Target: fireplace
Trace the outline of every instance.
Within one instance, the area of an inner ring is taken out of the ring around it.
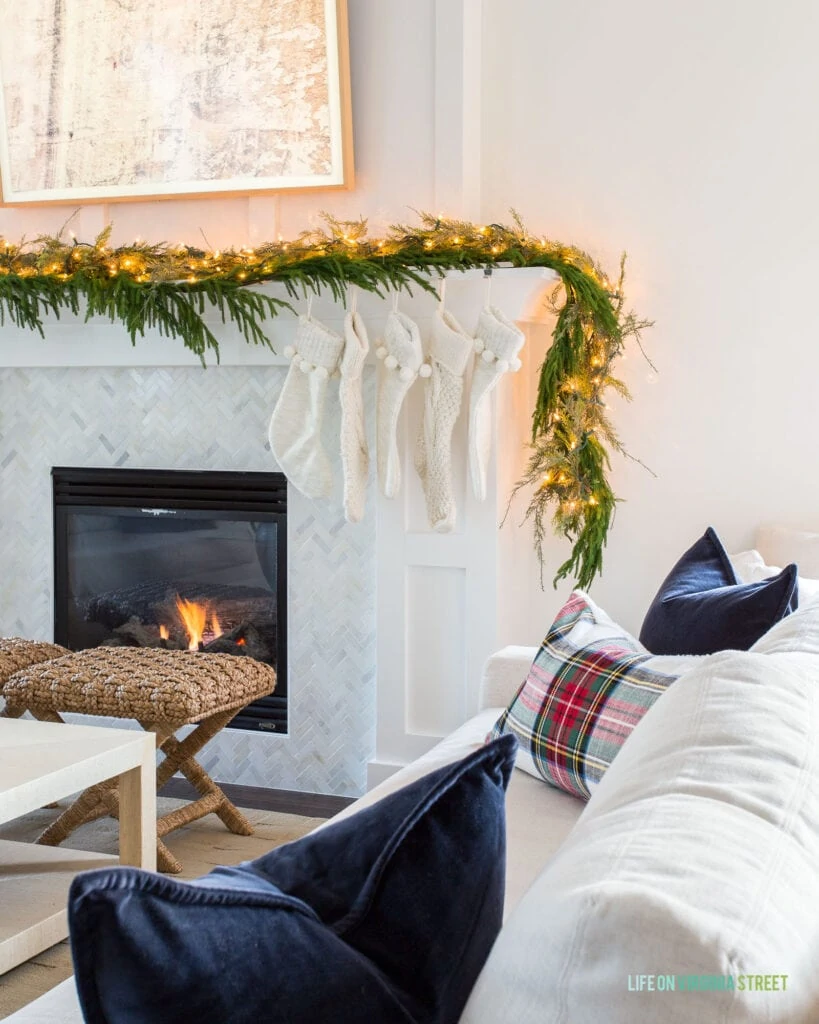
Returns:
[[[286,647],[287,483],[282,473],[224,472],[69,468],[52,468],[54,515],[54,640],[74,651],[102,645],[162,647],[252,657],[276,666],[278,681],[275,693],[249,706],[231,722],[233,728],[284,733],[287,729],[287,670]]]

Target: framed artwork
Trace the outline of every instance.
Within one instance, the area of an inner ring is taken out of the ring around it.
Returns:
[[[28,0],[3,5],[0,39],[0,183],[3,205],[98,202],[350,187],[352,183],[352,140],[346,0],[88,0]]]

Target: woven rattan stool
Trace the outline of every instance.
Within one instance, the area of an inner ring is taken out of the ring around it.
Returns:
[[[66,648],[52,643],[36,641],[15,637],[9,638],[0,638],[0,693],[2,693],[1,687],[11,675],[22,669],[38,663],[61,657],[70,653]]]
[[[0,644],[0,693],[6,700],[5,715],[17,717],[27,710],[42,721],[62,722],[61,713],[71,712],[136,720],[143,728],[156,734],[157,746],[165,756],[157,771],[157,788],[161,788],[176,772],[181,772],[201,794],[198,799],[159,819],[157,857],[159,870],[172,873],[181,872],[181,865],[160,839],[172,831],[210,813],[216,813],[232,833],[249,836],[254,829],[197,761],[196,755],[244,706],[274,690],[277,677],[274,668],[248,657],[158,649],[102,647],[68,654],[58,647],[50,660],[37,659],[37,650],[29,651],[27,660],[20,645],[30,642],[2,640]],[[80,825],[106,815],[118,816],[117,779],[88,788],[37,840],[44,845],[59,845]],[[3,679],[4,652],[11,667],[15,658],[23,665]],[[197,727],[181,741],[174,735],[184,724]],[[31,645],[41,650],[55,645]]]

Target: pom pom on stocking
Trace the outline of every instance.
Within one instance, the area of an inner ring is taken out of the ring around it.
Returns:
[[[455,527],[456,513],[452,476],[452,433],[461,408],[463,389],[463,378],[473,346],[473,339],[466,334],[451,314],[439,309],[433,318],[430,351],[431,372],[424,385],[425,391],[423,422],[417,445],[415,464],[423,483],[430,526],[438,532],[449,532]]]
[[[396,311],[389,313],[386,323],[383,342],[376,350],[376,356],[384,362],[379,375],[377,406],[377,451],[378,475],[382,493],[389,498],[395,497],[400,487],[401,477],[400,457],[397,441],[397,427],[399,415],[406,395],[417,377],[423,360],[423,351],[418,327],[408,316]]]
[[[495,307],[487,307],[480,313],[475,342],[475,360],[470,393],[468,446],[470,473],[474,495],[480,500],[485,500],[487,471],[491,448],[491,413],[490,396],[504,372],[519,369],[521,364],[517,356],[524,343],[524,336],[520,329]]]
[[[336,371],[344,342],[340,336],[309,317],[300,317],[293,349],[292,361],[283,387],[270,421],[269,432],[270,447],[281,469],[293,485],[310,499],[325,498],[331,494],[333,485],[332,465],[321,439],[329,376]]]
[[[363,518],[369,463],[369,453],[365,429],[362,389],[362,375],[364,362],[369,350],[369,343],[364,323],[359,313],[347,313],[344,328],[344,350],[340,361],[341,451],[344,486],[344,507],[345,517],[348,522],[358,522]]]

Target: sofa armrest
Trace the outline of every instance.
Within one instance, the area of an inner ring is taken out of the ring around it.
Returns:
[[[480,694],[480,708],[504,707],[509,704],[525,679],[538,649],[537,647],[521,646],[507,646],[490,656],[485,665],[482,676]]]

